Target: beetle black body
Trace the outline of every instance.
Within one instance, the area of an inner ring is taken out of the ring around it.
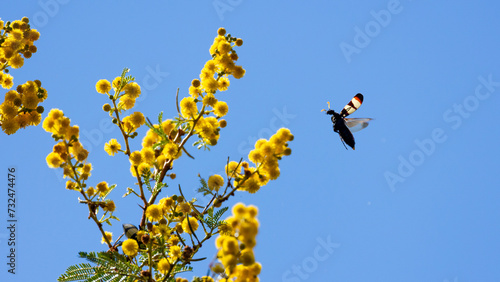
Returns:
[[[345,122],[344,118],[342,118],[340,114],[337,113],[333,110],[328,110],[326,113],[333,116],[331,118],[333,124],[333,128],[334,132],[338,133],[343,141],[349,146],[354,149],[355,147],[355,141],[353,135],[347,126]]]
[[[331,120],[333,124],[333,128],[334,132],[338,133],[344,145],[346,144],[354,150],[355,148],[355,142],[354,137],[352,133],[360,130],[368,126],[368,122],[372,119],[368,118],[345,118],[354,112],[360,107],[363,102],[363,96],[361,93],[357,93],[351,100],[342,110],[340,113],[334,112],[336,111],[330,109],[330,105],[328,101],[328,110],[321,110],[326,112],[326,114],[331,115]]]

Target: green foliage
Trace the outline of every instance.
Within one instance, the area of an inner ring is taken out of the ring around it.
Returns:
[[[210,152],[210,147],[209,147],[210,145],[202,138],[200,138],[200,139],[194,142],[193,145],[197,147],[197,149],[199,149],[203,148],[205,150],[209,150]]]
[[[78,257],[87,259],[90,263],[84,263],[68,267],[65,273],[58,278],[58,281],[93,281],[132,282],[140,276],[141,269],[137,266],[129,262],[126,257],[117,253],[101,252],[97,253],[91,252],[90,253],[84,252],[80,252]],[[95,263],[95,267],[91,265]]]
[[[117,186],[118,185],[114,184],[110,186],[109,187],[109,188],[104,195],[100,196],[101,200],[107,199],[105,198],[110,194],[113,189],[117,187]]]
[[[128,68],[124,68],[121,75],[121,87],[125,86],[127,84],[131,81],[133,81],[136,79],[132,76],[130,75],[128,76],[124,76],[131,70]]]
[[[227,224],[225,221],[219,219],[223,216],[223,214],[229,209],[228,207],[224,207],[219,210],[214,214],[214,210],[212,207],[207,210],[207,216],[208,217],[204,218],[200,215],[199,220],[203,222],[212,230],[213,230],[217,228],[222,225]]]
[[[198,175],[200,179],[201,188],[200,186],[197,190],[198,193],[203,193],[203,196],[211,195],[213,194],[211,190],[208,187],[206,180],[199,175]]]

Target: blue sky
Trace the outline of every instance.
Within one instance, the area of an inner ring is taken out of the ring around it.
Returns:
[[[500,220],[498,162],[500,133],[494,121],[500,102],[500,51],[498,2],[365,1],[276,2],[235,0],[197,1],[114,2],[102,1],[89,5],[79,1],[43,0],[4,3],[0,17],[4,20],[15,20],[27,15],[41,34],[37,52],[21,69],[12,72],[16,84],[35,79],[41,80],[49,95],[44,104],[47,113],[52,108],[59,108],[78,125],[94,166],[91,181],[116,183],[117,215],[122,221],[107,229],[120,235],[122,223],[139,223],[140,212],[133,198],[120,199],[127,186],[134,185],[127,160],[122,157],[109,158],[103,149],[104,143],[119,136],[118,129],[108,127],[108,117],[100,108],[108,100],[95,92],[95,82],[103,78],[111,80],[126,66],[142,87],[143,97],[135,109],[153,118],[162,110],[165,118],[175,116],[175,91],[180,87],[180,96],[186,96],[190,81],[196,77],[209,56],[208,49],[219,26],[245,41],[239,51],[239,63],[247,70],[244,78],[232,81],[229,90],[220,97],[229,104],[228,123],[217,146],[209,152],[190,150],[197,160],[180,159],[173,170],[179,176],[170,187],[180,184],[189,196],[195,197],[198,172],[205,177],[222,171],[228,156],[233,160],[245,157],[255,141],[282,126],[290,128],[296,139],[291,143],[292,155],[281,162],[281,177],[254,194],[238,193],[230,203],[242,202],[258,206],[261,225],[257,239],[256,258],[263,266],[260,281],[500,281]],[[44,159],[55,143],[41,126],[20,131],[12,136],[0,135],[2,182],[9,166],[17,168],[17,273],[14,277],[6,272],[6,227],[0,229],[1,276],[3,281],[54,280],[69,266],[83,261],[76,257],[78,251],[104,250],[94,224],[87,219],[86,207],[77,203],[77,193],[65,190],[60,171],[49,169]],[[352,117],[374,117],[369,127],[355,134],[356,150],[345,150],[326,115],[320,112],[329,102],[337,112],[358,92],[364,93],[364,104]],[[200,255],[209,258],[193,266],[199,270],[185,276],[203,275],[216,250],[211,240]],[[6,187],[1,194],[1,227],[6,225]]]

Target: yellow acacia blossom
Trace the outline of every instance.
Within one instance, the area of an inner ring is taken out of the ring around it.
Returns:
[[[148,207],[146,211],[146,216],[149,220],[158,222],[163,216],[162,208],[158,205],[153,204],[149,206]]]
[[[109,139],[111,140],[107,143],[105,143],[104,149],[110,156],[114,156],[121,148],[121,146],[116,139],[112,138],[114,139]]]
[[[162,154],[168,159],[177,159],[182,155],[182,151],[180,151],[178,145],[174,143],[169,143],[165,145],[162,151]]]
[[[182,254],[182,250],[181,250],[180,246],[175,245],[169,248],[169,254],[170,258],[174,259],[175,260],[180,258]]]
[[[188,222],[188,218],[186,217],[182,222],[182,229],[185,233],[192,234],[191,230],[195,232],[198,228],[199,224],[197,220],[193,217],[189,217],[189,224]]]
[[[15,90],[11,90],[6,93],[4,100],[0,105],[0,126],[3,132],[8,135],[16,133],[19,129],[38,125],[41,120],[41,114],[45,110],[39,104],[47,98],[47,93],[45,89],[41,87],[41,82],[37,80],[18,85]],[[11,89],[14,85],[14,79],[12,75],[8,73],[10,68],[15,69],[21,68],[25,63],[25,59],[29,59],[36,50],[35,41],[39,39],[40,33],[35,29],[31,29],[28,18],[25,17],[20,20],[9,21],[5,22],[0,19],[0,34],[2,34],[2,39],[0,43],[0,61],[2,65],[0,72],[0,85],[5,89]]]
[[[127,255],[133,257],[137,255],[139,248],[137,241],[133,239],[128,239],[123,242],[122,247],[123,252]]]
[[[153,164],[155,160],[155,151],[150,147],[143,147],[140,152],[141,154],[141,158],[142,162],[144,162],[148,164]]]
[[[289,129],[281,128],[268,140],[264,139],[260,139],[256,141],[254,150],[250,151],[248,157],[251,162],[255,164],[255,167],[249,167],[249,165],[245,163],[246,167],[242,166],[239,171],[232,171],[228,173],[228,176],[233,175],[235,178],[234,185],[240,190],[246,191],[250,193],[255,193],[263,186],[267,184],[269,180],[274,180],[278,178],[280,174],[279,164],[278,162],[283,156],[287,156],[291,154],[291,150],[288,146],[288,142],[293,140],[294,138]],[[245,177],[238,177],[243,169]]]
[[[213,93],[208,93],[203,97],[203,101],[202,99],[204,105],[213,107],[217,102],[217,100],[214,95]]]
[[[226,115],[228,111],[228,107],[226,102],[222,101],[218,101],[214,106],[214,114],[218,116],[218,117],[222,117]]]
[[[181,112],[184,118],[189,118],[194,117],[197,115],[198,111],[196,103],[195,103],[193,98],[189,97],[186,97],[182,99],[180,103]]]
[[[135,103],[135,99],[127,95],[125,95],[121,97],[119,103],[118,102],[118,107],[121,109],[128,110],[134,107]]]
[[[218,90],[222,91],[226,91],[228,88],[230,84],[230,83],[229,79],[226,77],[221,77],[219,80],[218,86]]]
[[[224,185],[224,180],[222,177],[222,176],[216,174],[209,177],[207,185],[208,185],[209,189],[217,191]]]
[[[131,98],[135,99],[139,97],[141,93],[141,89],[139,85],[135,82],[130,82],[124,87],[125,95],[126,95]]]
[[[167,259],[163,258],[158,262],[158,271],[162,273],[163,274],[167,274],[170,270],[171,267],[169,261]]]
[[[132,125],[134,128],[138,128],[144,124],[145,123],[145,119],[144,115],[140,112],[135,112],[129,116],[129,120]]]
[[[135,166],[137,166],[141,163],[142,159],[142,156],[140,151],[135,151],[131,153],[129,159],[131,164]]]
[[[225,220],[232,226],[232,231],[228,234],[220,234],[216,239],[216,246],[219,250],[218,257],[220,264],[217,268],[212,270],[218,274],[224,271],[230,280],[235,279],[240,279],[238,281],[246,279],[251,277],[255,279],[261,270],[261,265],[255,261],[255,256],[253,250],[256,244],[256,238],[258,231],[259,223],[256,218],[257,210],[255,206],[246,206],[242,203],[238,203],[232,208],[233,215]]]
[[[163,132],[168,135],[173,130],[175,126],[174,122],[170,119],[166,119],[168,120],[163,121],[161,125]]]
[[[111,242],[112,238],[112,232],[105,231],[105,235],[109,242]],[[106,238],[105,240],[104,235],[101,240],[102,245],[103,244],[106,244]]]
[[[111,89],[111,85],[109,81],[105,79],[100,79],[96,84],[96,91],[99,93],[104,94],[108,94]]]
[[[98,191],[101,197],[108,193],[109,189],[108,183],[104,181],[101,182],[96,185],[97,192]]]
[[[91,173],[90,172],[92,169],[92,165],[89,163],[88,163],[77,169],[80,174],[81,179],[86,180],[90,177]]]

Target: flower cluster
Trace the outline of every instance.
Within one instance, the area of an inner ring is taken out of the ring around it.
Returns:
[[[118,219],[112,215],[115,209],[115,203],[111,200],[105,198],[116,185],[110,187],[107,182],[103,181],[97,184],[96,187],[87,187],[86,182],[91,175],[92,165],[87,160],[89,152],[85,149],[79,140],[79,128],[77,125],[71,126],[71,122],[69,118],[64,116],[63,112],[58,109],[52,109],[44,120],[42,127],[48,132],[52,133],[52,136],[57,143],[53,148],[53,150],[46,158],[46,162],[50,168],[63,168],[63,178],[70,178],[66,183],[66,189],[80,192],[86,200],[82,202],[88,204],[91,212],[90,216],[97,222],[98,220],[96,216],[98,212],[97,208],[99,207],[103,209],[105,215],[109,213],[109,217],[100,219],[101,222],[107,221],[111,218]],[[107,232],[105,234],[101,227],[101,232],[104,234],[103,241],[109,244],[111,240],[111,233]],[[105,236],[108,240],[106,242]]]
[[[180,146],[181,138],[185,133],[182,129],[177,128],[172,120],[168,119],[159,124],[152,125],[154,129],[148,130],[142,141],[142,150],[131,153],[130,160],[132,164],[131,171],[135,177],[135,172],[134,167],[137,167],[138,172],[141,174],[146,174],[152,169],[160,171],[167,165],[171,166],[174,160],[178,159],[182,154],[182,150]]]
[[[87,158],[88,152],[78,140],[79,136],[79,126],[70,126],[70,119],[64,116],[63,112],[58,109],[52,109],[44,120],[43,123],[43,127],[45,131],[52,133],[52,137],[59,142],[53,147],[53,151],[46,158],[48,166],[52,168],[57,168],[62,167],[64,170],[64,177],[74,177],[74,172],[73,168],[81,164],[83,165]],[[85,179],[90,175],[88,174],[84,179]]]
[[[24,63],[24,59],[30,58],[37,50],[37,48],[34,44],[35,41],[39,39],[40,33],[35,29],[30,29],[29,20],[26,16],[20,20],[16,20],[12,22],[5,22],[0,19],[0,59],[2,75],[5,75],[5,81],[2,81],[2,87],[8,89],[12,86],[12,77],[5,73],[7,67],[9,66],[15,69],[22,67]]]
[[[263,186],[267,184],[270,180],[274,180],[278,178],[280,174],[280,171],[278,162],[283,156],[287,156],[291,154],[291,150],[288,146],[288,141],[292,141],[294,137],[288,128],[280,128],[269,140],[263,139],[256,141],[254,149],[249,153],[248,157],[251,162],[255,164],[255,167],[251,167],[247,162],[238,163],[234,161],[230,162],[226,167],[226,172],[229,178],[234,178],[234,187],[238,188],[238,190],[246,191],[250,193],[255,193]]]
[[[173,196],[160,199],[158,204],[152,204],[148,206],[145,212],[148,221],[146,230],[139,230],[137,233],[137,241],[133,239],[126,240],[122,245],[122,249],[125,254],[132,257],[136,256],[140,250],[150,250],[157,254],[155,265],[158,270],[156,279],[161,279],[160,274],[166,275],[178,262],[183,262],[188,263],[194,254],[193,248],[187,246],[179,236],[184,233],[191,235],[197,230],[201,223],[196,218],[192,216],[194,210],[191,202],[186,202],[182,196]],[[144,246],[142,249],[140,243]]]
[[[103,223],[116,218],[113,214],[116,204],[105,198],[116,185],[110,186],[104,181],[87,188],[86,182],[92,168],[86,161],[88,153],[78,141],[78,126],[70,126],[70,120],[59,110],[53,109],[43,123],[44,129],[50,132],[57,143],[47,160],[50,167],[60,167],[64,169],[64,176],[70,178],[66,188],[79,191],[85,198],[79,202],[88,204],[90,216],[96,223],[102,234],[102,242],[107,244],[113,256],[98,254],[99,258],[110,263],[95,266],[99,271],[111,275],[124,275],[142,281],[169,281],[184,282],[189,280],[177,277],[180,273],[191,270],[191,263],[205,259],[195,256],[205,242],[216,235],[220,235],[216,241],[219,262],[211,270],[223,277],[221,281],[257,281],[262,267],[255,260],[254,249],[258,231],[257,208],[239,203],[233,207],[233,216],[225,221],[221,219],[228,208],[220,205],[238,190],[254,193],[271,180],[275,180],[280,174],[278,162],[283,156],[292,154],[287,144],[294,138],[288,129],[282,128],[268,140],[258,140],[249,156],[249,162],[229,162],[226,167],[227,179],[217,174],[210,176],[206,182],[200,175],[201,188],[197,192],[213,197],[203,206],[194,198],[190,200],[186,199],[179,184],[180,195],[160,196],[160,192],[170,189],[165,177],[176,178],[173,172],[173,162],[184,155],[191,157],[185,146],[190,137],[198,135],[197,148],[216,145],[220,136],[218,132],[228,124],[223,118],[228,112],[228,105],[217,96],[217,91],[226,91],[230,83],[229,76],[240,79],[246,71],[235,63],[239,59],[234,47],[242,45],[243,41],[228,34],[221,27],[209,51],[212,57],[204,66],[198,79],[193,80],[189,89],[189,95],[176,104],[178,116],[163,121],[163,112],[158,117],[158,121],[155,125],[140,112],[125,113],[134,107],[136,100],[141,93],[141,89],[132,76],[126,76],[128,68],[112,81],[101,79],[95,85],[97,92],[108,96],[110,101],[102,106],[103,110],[108,113],[121,132],[123,138],[120,145],[117,139],[110,139],[103,148],[111,156],[123,153],[129,160],[131,174],[136,177],[135,188],[128,187],[124,196],[135,195],[141,201],[142,215],[138,228],[129,223],[123,226],[127,239],[120,244],[119,238],[112,244],[113,235],[102,228]],[[141,150],[132,150],[129,141],[138,136],[137,129],[146,124],[149,129],[143,138]],[[203,276],[192,281],[214,282],[213,276]],[[74,270],[79,266],[73,266],[66,277],[76,278]],[[101,219],[97,219],[97,208],[102,208],[105,213]],[[94,254],[83,254],[88,258]],[[123,254],[118,253],[120,246]]]
[[[224,273],[226,278],[219,281],[243,281],[258,281],[257,275],[261,272],[261,265],[255,259],[253,249],[256,244],[256,236],[258,232],[259,223],[256,217],[258,212],[257,208],[251,205],[246,207],[243,203],[238,203],[232,207],[233,216],[226,218],[227,226],[222,226],[222,234],[218,236],[215,243],[218,250],[217,258],[222,262],[212,266],[212,271],[219,274]]]
[[[31,125],[36,126],[41,122],[41,114],[44,110],[44,108],[38,104],[42,102],[47,98],[47,93],[45,89],[41,87],[41,83],[38,79],[34,81],[29,81],[23,84],[17,86],[17,90],[10,90],[5,95],[4,102],[0,104],[0,124],[4,132],[9,135],[15,133],[20,128],[24,128]]]
[[[0,126],[7,135],[14,134],[17,130],[31,125],[35,126],[39,124],[41,120],[41,114],[45,109],[38,105],[47,98],[47,93],[45,89],[41,87],[41,83],[38,79],[17,86],[16,90],[11,90],[6,93],[3,101],[0,105]],[[30,58],[37,50],[34,43],[39,37],[38,31],[30,28],[29,19],[25,17],[20,20],[5,23],[0,19],[0,85],[6,89],[10,89],[14,85],[13,78],[9,73],[9,67],[16,69],[22,67],[24,63],[24,59]]]
[[[123,72],[122,76],[116,77],[111,84],[107,79],[100,79],[96,84],[96,91],[99,93],[108,95],[113,102],[115,107],[113,108],[107,104],[103,105],[103,109],[108,112],[112,115],[116,111],[120,112],[126,110],[128,110],[134,107],[136,99],[140,96],[141,92],[141,88],[137,83],[133,82],[131,77],[125,77],[125,73],[128,72],[128,69]],[[110,94],[111,89],[114,89],[114,94]],[[118,105],[115,103],[118,102]]]
[[[180,113],[183,118],[190,121],[190,128],[195,127],[195,133],[202,139],[205,144],[213,146],[218,142],[220,128],[226,127],[226,120],[220,119],[228,113],[228,106],[226,102],[218,100],[215,96],[216,91],[226,91],[230,84],[228,76],[231,75],[235,78],[238,79],[244,76],[246,70],[234,63],[239,59],[234,47],[243,45],[242,39],[231,37],[229,33],[227,36],[225,28],[219,28],[218,34],[210,48],[210,52],[212,59],[206,62],[200,74],[200,79],[194,79],[191,83],[189,90],[190,97],[183,98],[180,103]],[[211,113],[215,116],[203,117]],[[197,105],[201,103],[201,110]]]
[[[135,112],[120,119],[120,114],[133,108],[136,100],[141,95],[141,87],[135,82],[131,76],[125,77],[125,75],[129,70],[125,69],[121,76],[115,78],[112,83],[105,79],[99,80],[96,84],[96,92],[107,95],[114,105],[106,104],[103,105],[103,110],[109,113],[110,116],[113,117],[113,123],[118,125],[125,139],[127,150],[123,151],[121,149],[121,144],[114,138],[104,145],[104,149],[109,155],[113,156],[120,151],[129,156],[131,164],[131,172],[133,176],[137,176],[137,172],[141,174],[153,166],[155,153],[151,150],[143,150],[142,155],[140,151],[130,152],[128,144],[128,138],[133,138],[137,136],[137,129],[146,123],[144,115],[140,112]],[[109,93],[113,89],[115,93]]]

